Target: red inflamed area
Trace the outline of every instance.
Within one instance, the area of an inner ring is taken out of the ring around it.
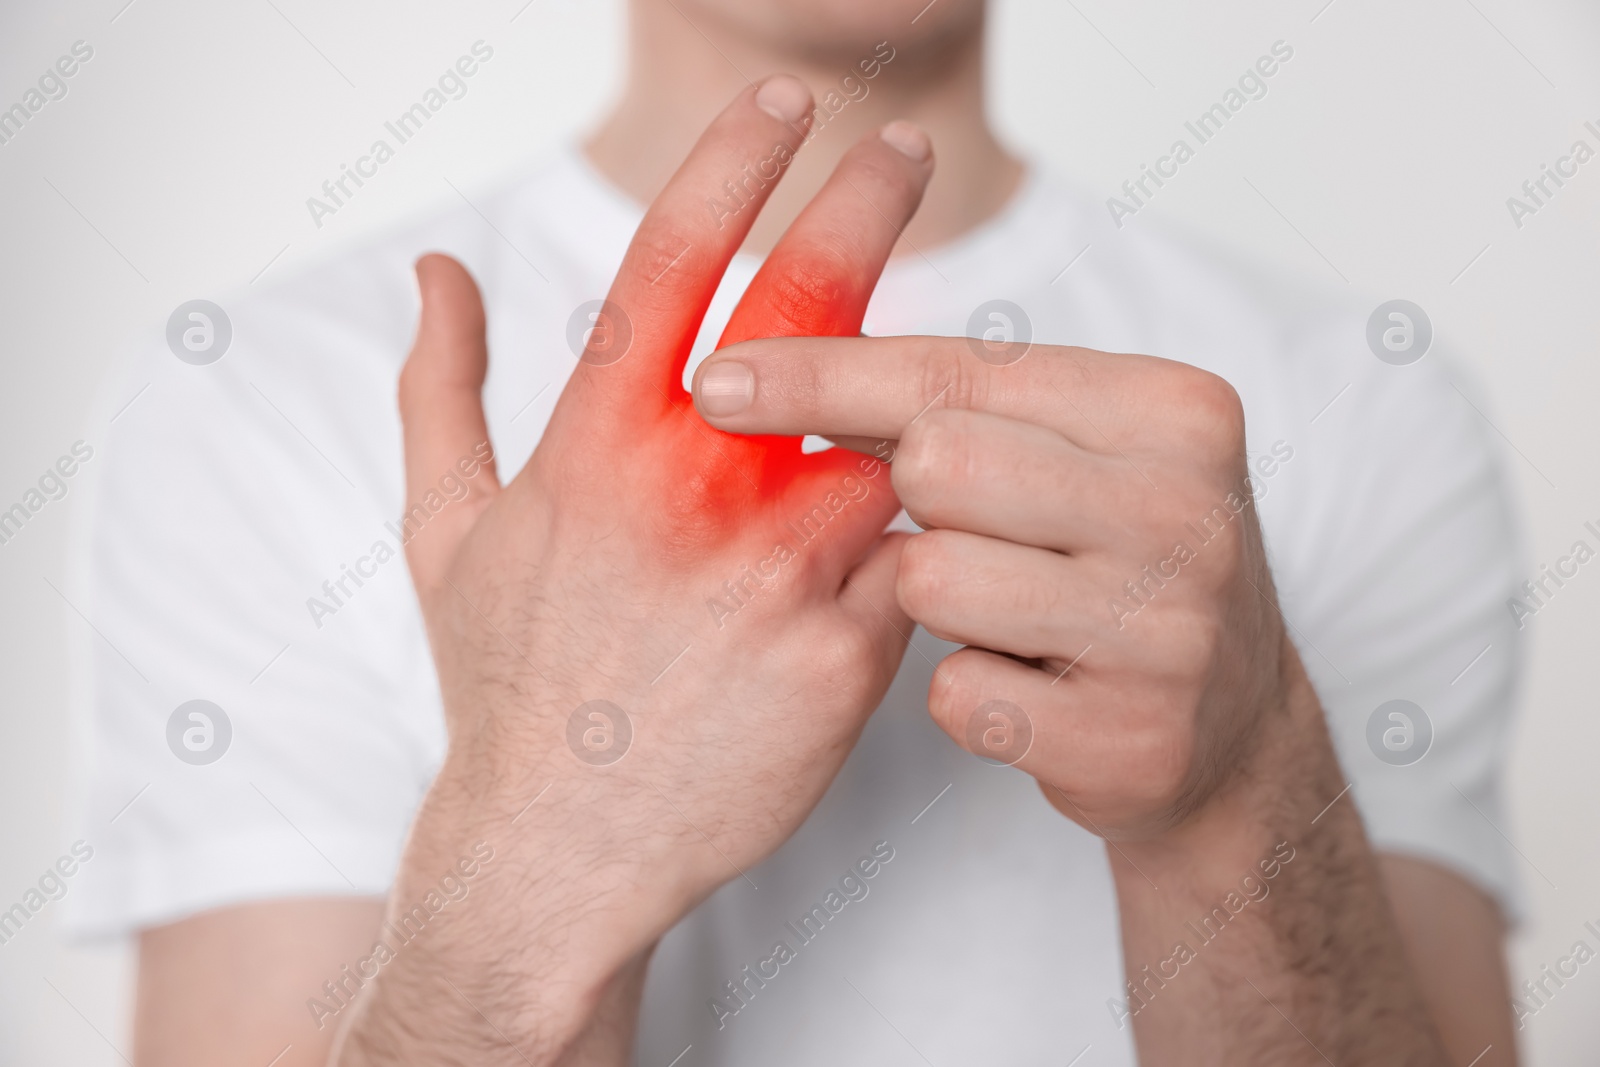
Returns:
[[[689,345],[681,343],[662,384],[671,408],[663,417],[679,424],[667,431],[677,439],[673,448],[640,461],[661,463],[661,486],[668,510],[669,537],[689,548],[709,548],[732,539],[754,538],[760,544],[763,532],[792,544],[799,537],[823,535],[840,520],[852,528],[873,521],[881,528],[897,509],[885,467],[874,458],[841,448],[805,454],[800,437],[735,435],[713,428],[702,419],[682,383]],[[748,287],[717,344],[718,350],[752,339],[788,336],[856,336],[882,263],[841,263],[837,256],[789,242],[776,248]],[[818,506],[827,511],[830,519],[808,518]],[[859,507],[863,497],[873,500],[873,507]]]
[[[757,338],[796,336],[858,336],[878,273],[863,277],[859,266],[830,262],[828,256],[806,248],[786,250],[779,247],[754,278],[719,340],[718,349]],[[744,439],[760,475],[754,479],[768,496],[791,483],[805,471],[825,472],[858,468],[862,455],[839,449],[805,456],[801,450],[801,437],[757,437]]]
[[[690,351],[720,281],[781,174],[763,182],[751,178],[774,158],[786,161],[805,139],[803,127],[775,122],[742,97],[714,123],[646,213],[624,259],[580,365],[562,398],[545,439],[556,436],[569,471],[581,469],[628,503],[627,516],[668,566],[688,565],[735,544],[767,553],[782,541],[844,561],[867,550],[898,509],[884,463],[842,447],[805,455],[799,437],[755,437],[725,433],[702,420],[682,382]],[[878,279],[932,172],[931,160],[912,159],[870,134],[847,151],[821,189],[791,223],[741,297],[719,341],[718,350],[761,337],[857,336]]]

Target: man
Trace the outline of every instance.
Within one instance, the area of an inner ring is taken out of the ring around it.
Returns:
[[[982,118],[982,5],[635,0],[631,77],[618,107],[585,149],[487,199],[429,222],[229,310],[235,341],[221,362],[197,369],[154,349],[133,365],[154,384],[109,442],[91,566],[96,620],[118,643],[97,656],[97,856],[76,905],[79,928],[142,930],[134,1058],[143,1063],[884,1063],[1513,1063],[1500,941],[1510,862],[1491,822],[1515,643],[1501,604],[1512,581],[1507,508],[1482,432],[1429,361],[1396,369],[1364,351],[1359,317],[1283,321],[1201,260],[1131,225],[1056,282],[1104,218],[1003,151]],[[443,247],[416,264],[423,309],[405,366],[412,255]],[[704,312],[700,356],[690,394],[679,384]],[[902,504],[925,533],[882,533]],[[801,433],[845,446],[800,452]]]

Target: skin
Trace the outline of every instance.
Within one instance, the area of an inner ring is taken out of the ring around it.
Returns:
[[[1242,409],[1230,386],[1209,373],[1165,360],[1038,345],[977,355],[966,338],[758,339],[718,351],[696,372],[702,412],[714,426],[739,433],[818,432],[892,458],[892,484],[911,517],[926,529],[904,548],[895,592],[901,608],[935,635],[968,646],[940,663],[929,692],[930,714],[959,743],[973,749],[972,719],[990,701],[1007,700],[1033,728],[1025,754],[976,748],[1033,774],[1054,807],[1110,842],[1141,1057],[1147,1063],[1447,1063],[1511,1048],[1492,941],[1476,941],[1474,978],[1445,986],[1417,980],[1410,959],[1444,951],[1437,929],[1406,901],[1412,931],[1404,935],[1354,807],[1334,801],[1345,787],[1318,702],[1278,613],[1246,484]],[[1209,945],[1184,925],[1222,903],[1247,874],[1268,890],[1248,919]],[[1494,917],[1447,887],[1453,879],[1419,864],[1400,875],[1481,929]],[[1130,581],[1146,583],[1146,605],[1134,616],[1109,609]],[[1198,950],[1195,962],[1173,960],[1178,941]]]
[[[1023,165],[995,138],[984,109],[983,4],[974,0],[940,0],[912,24],[927,0],[757,0],[633,0],[629,7],[632,35],[627,77],[618,106],[584,146],[596,166],[639,203],[652,203],[700,132],[749,79],[785,71],[807,83],[820,98],[885,40],[896,52],[877,77],[864,81],[868,95],[841,108],[791,166],[750,234],[746,249],[765,253],[821,187],[848,148],[892,119],[910,120],[928,133],[940,162],[917,213],[905,227],[901,253],[949,242],[1002,209],[1022,177]]]
[[[673,924],[728,879],[772,853],[826,791],[903,655],[910,621],[894,606],[902,536],[879,536],[897,509],[886,466],[844,451],[801,457],[795,442],[720,439],[682,409],[670,390],[720,278],[754,210],[719,219],[705,209],[705,194],[774,142],[798,143],[809,94],[790,78],[766,84],[758,103],[790,111],[787,122],[760,107],[749,87],[713,123],[648,211],[608,297],[632,322],[632,344],[624,359],[579,364],[526,468],[503,491],[484,478],[446,525],[432,524],[406,547],[441,679],[450,743],[446,762],[417,815],[392,901],[417,900],[472,840],[507,840],[504,858],[475,891],[476,907],[440,915],[441,926],[385,969],[354,1009],[333,1058],[343,1064],[407,1062],[470,1055],[476,1062],[559,1062],[601,1012],[633,1010],[628,970]],[[853,325],[932,168],[874,135],[860,142],[772,254],[788,271],[763,272],[749,289],[729,329],[778,320],[803,279],[831,276],[835,325]],[[425,311],[414,351],[401,375],[408,480],[417,496],[486,433],[479,396],[487,363],[476,287],[458,263],[425,256],[418,269]],[[822,499],[838,513],[729,618],[712,617],[706,596],[772,550],[786,522]],[[638,733],[624,760],[602,767],[585,766],[561,743],[579,706],[599,697],[633,709]],[[542,790],[538,817],[512,831],[510,819]],[[884,213],[869,222],[857,210],[863,194]]]
[[[919,4],[716,0],[638,1],[632,74],[618,110],[591,141],[590,154],[619,186],[654,205],[611,294],[635,328],[625,359],[580,365],[534,458],[501,493],[487,477],[407,547],[443,686],[450,752],[418,815],[391,901],[277,901],[207,913],[142,935],[135,1062],[242,1065],[340,1062],[626,1063],[647,956],[659,935],[715,888],[778,847],[820,797],[892,675],[912,619],[969,647],[942,663],[929,711],[963,745],[972,707],[996,697],[1030,709],[1035,742],[1021,762],[1060,811],[1109,839],[1130,977],[1170,956],[1173,942],[1285,841],[1295,856],[1237,921],[1131,1019],[1144,1063],[1434,1063],[1514,1063],[1498,912],[1459,877],[1418,859],[1373,856],[1347,797],[1311,822],[1343,786],[1318,706],[1276,614],[1250,508],[1120,631],[1098,605],[1243,480],[1242,424],[1227,385],[1179,363],[1040,346],[1005,368],[978,360],[960,339],[741,340],[770,334],[845,334],[898,236],[926,248],[966,231],[1003,205],[1020,171],[983,124],[977,2],[943,0],[902,33]],[[412,497],[486,437],[482,427],[483,311],[470,277],[442,256],[418,263],[424,313],[400,389]],[[798,131],[758,109],[744,79],[788,67],[821,89],[880,40],[895,41],[895,62],[788,166],[767,207],[707,227],[705,192]],[[752,404],[734,416],[682,394],[676,371],[725,258],[740,244],[766,251],[819,191],[824,195],[779,248],[697,381],[730,359],[753,369]],[[303,1006],[343,966],[368,953],[383,908],[396,918],[481,840],[496,850],[470,891],[319,1030]],[[852,472],[870,491],[720,629],[707,624],[703,598],[769,552],[774,525]],[[634,749],[609,768],[578,764],[564,742],[568,715],[596,696],[636,709]],[[897,114],[920,120],[940,157],[939,176],[876,135]],[[804,459],[769,435],[823,433],[890,463],[869,478],[845,449]],[[908,540],[878,533],[902,501],[929,531]],[[739,96],[671,181],[686,146],[736,92]],[[878,210],[861,217],[861,194],[828,179],[838,164]],[[653,688],[651,680],[693,632],[695,647]],[[614,604],[604,617],[567,607]]]

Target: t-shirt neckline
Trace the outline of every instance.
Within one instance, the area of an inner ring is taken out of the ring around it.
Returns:
[[[1025,160],[1022,176],[1002,206],[991,215],[949,241],[930,248],[920,248],[892,259],[883,271],[886,279],[904,272],[913,263],[920,267],[930,262],[939,271],[983,255],[983,250],[997,244],[1013,250],[1033,247],[1027,237],[1027,219],[1038,217],[1037,203],[1044,194],[1044,178],[1038,165]],[[642,220],[646,208],[597,168],[579,143],[569,142],[563,150],[563,167],[571,173],[576,194],[586,201],[576,214],[618,240],[625,246]],[[765,258],[761,255],[742,251],[734,259],[734,270],[741,266],[751,270]]]

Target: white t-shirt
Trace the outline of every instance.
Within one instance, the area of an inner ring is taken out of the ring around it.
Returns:
[[[505,478],[530,455],[574,361],[566,336],[574,308],[605,293],[641,212],[573,151],[501,188],[293,278],[223,298],[233,337],[220,361],[198,366],[176,358],[160,328],[138,342],[109,385],[114,404],[136,397],[97,442],[81,602],[92,623],[89,790],[81,835],[96,849],[65,902],[70,927],[86,935],[162,924],[211,908],[277,896],[386,893],[414,810],[441,758],[444,738],[436,679],[404,560],[375,551],[404,503],[396,379],[416,322],[412,260],[430,248],[460,257],[483,287],[491,330],[487,418]],[[1500,833],[1502,759],[1519,652],[1506,601],[1518,576],[1507,491],[1480,418],[1450,384],[1437,354],[1405,367],[1380,362],[1366,346],[1366,312],[1286,313],[1209,260],[1137,224],[1114,231],[1098,206],[1036,171],[1002,213],[958,242],[892,262],[865,317],[867,334],[964,334],[978,305],[1000,297],[1024,308],[1036,341],[1180,358],[1226,376],[1244,398],[1259,504],[1283,611],[1326,708],[1355,799],[1378,847],[1429,857],[1457,870],[1514,910],[1513,863]],[[1131,1037],[1110,1006],[1123,987],[1117,912],[1102,843],[1049,808],[1028,776],[968,756],[931,723],[924,708],[931,664],[952,648],[919,632],[887,698],[817,811],[770,861],[729,883],[667,935],[651,965],[639,1040],[640,1064],[708,1065],[939,1062],[1064,1063],[1088,1047],[1084,1066],[1132,1063]],[[1394,766],[1368,738],[1374,710],[1399,698],[1423,708],[1433,739],[1421,761]],[[198,699],[223,709],[231,733],[223,757],[205,764],[207,734],[177,708]],[[758,264],[736,259],[700,338],[703,354]],[[875,848],[885,861],[842,908],[828,891]],[[365,572],[329,614],[308,609],[350,566]],[[736,1015],[710,1007],[731,981],[752,992]],[[839,908],[812,939],[796,924],[818,904]],[[794,954],[761,989],[743,971],[769,974],[776,941]]]

